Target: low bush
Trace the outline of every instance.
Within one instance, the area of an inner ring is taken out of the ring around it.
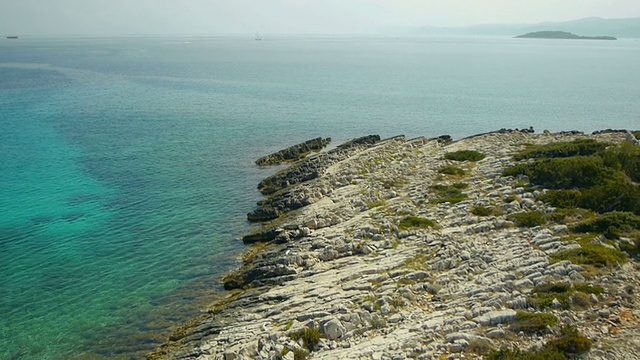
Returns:
[[[539,309],[549,308],[553,307],[553,300],[556,299],[564,309],[569,309],[571,305],[570,295],[574,292],[571,284],[547,284],[534,287],[531,294],[527,299],[528,303]]]
[[[571,229],[575,232],[582,233],[607,233],[607,237],[614,238],[618,238],[621,233],[632,232],[636,230],[640,230],[640,216],[634,214],[629,212],[610,212],[597,217],[580,222],[574,225]]]
[[[398,227],[403,230],[410,228],[426,228],[433,227],[437,224],[432,220],[428,219],[414,216],[407,216],[400,221]]]
[[[550,190],[545,194],[541,195],[538,199],[555,207],[564,208],[574,208],[578,206],[580,201],[581,195],[580,190],[574,189],[570,190]]]
[[[500,348],[489,353],[485,358],[489,360],[565,360],[574,358],[583,354],[589,351],[592,345],[592,341],[581,334],[573,327],[563,327],[560,331],[560,335],[545,344],[540,348],[533,347],[527,350],[523,350],[516,348]]]
[[[540,185],[546,188],[555,189],[568,189],[588,187],[603,183],[614,174],[613,170],[605,167],[602,158],[595,156],[579,156],[568,158],[561,158],[539,159],[532,163],[522,163],[506,169],[502,172],[504,176],[528,175],[531,183],[535,185]]]
[[[533,211],[518,213],[510,214],[507,219],[514,222],[517,226],[522,227],[532,227],[544,225],[546,222],[546,218],[544,213],[536,210],[537,211]]]
[[[577,356],[585,353],[589,351],[592,345],[592,341],[579,333],[575,327],[566,326],[561,329],[559,337],[549,342],[548,344],[554,347],[567,356]]]
[[[525,311],[518,311],[516,320],[509,328],[511,331],[518,332],[522,331],[529,334],[540,333],[546,332],[548,328],[555,326],[559,320],[555,315],[547,313],[533,313]]]
[[[460,161],[473,161],[471,162],[479,161],[485,158],[486,155],[474,150],[462,150],[458,151],[452,152],[445,154],[445,158],[449,160]]]
[[[575,264],[590,265],[599,268],[611,268],[619,263],[621,264],[626,262],[626,256],[622,251],[608,247],[599,244],[583,243],[580,248],[565,250],[560,251],[551,255],[552,260],[559,261],[564,260],[568,260]]]
[[[531,158],[555,158],[562,157],[585,156],[592,155],[606,148],[607,144],[596,141],[592,139],[578,139],[571,142],[558,142],[542,145],[536,145],[530,146],[516,155],[514,159],[519,160]]]
[[[439,173],[447,175],[456,175],[460,176],[466,174],[465,170],[462,169],[454,166],[449,165],[443,167],[439,169],[438,170]]]
[[[613,146],[607,149],[602,155],[605,166],[621,171],[631,179],[636,182],[640,182],[640,146],[634,145],[626,141],[617,146]]]
[[[458,183],[453,185],[437,185],[431,186],[431,189],[435,191],[438,196],[437,198],[433,200],[436,203],[443,203],[447,202],[452,203],[457,203],[463,201],[468,197],[459,189],[463,186],[457,184],[465,184],[463,183]]]
[[[636,139],[640,140],[640,131],[633,131],[631,132],[635,137]]]
[[[474,215],[479,216],[490,216],[494,214],[494,208],[490,207],[476,206],[471,209],[471,213]]]
[[[581,292],[587,294],[601,294],[605,292],[604,288],[602,286],[594,285],[583,283],[575,283],[574,285],[574,289],[579,292]]]

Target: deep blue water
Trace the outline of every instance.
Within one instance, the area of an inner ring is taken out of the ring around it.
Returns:
[[[154,347],[168,327],[197,314],[220,289],[219,274],[237,265],[236,256],[243,246],[237,239],[249,229],[244,215],[260,197],[255,188],[258,181],[275,170],[255,168],[252,161],[261,155],[316,136],[331,137],[337,142],[367,134],[419,136],[450,134],[456,138],[506,127],[589,131],[606,128],[640,128],[640,41],[557,41],[497,38],[439,38],[417,39],[290,37],[254,39],[186,38],[53,39],[41,38],[0,41],[0,295],[0,359],[67,359],[92,355],[132,357]]]

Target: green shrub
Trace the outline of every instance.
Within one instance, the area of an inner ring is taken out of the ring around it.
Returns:
[[[630,183],[626,180],[622,174],[617,174],[604,181],[600,184],[586,189],[581,189],[581,196],[579,202],[580,207],[591,209],[600,213],[614,211],[625,211],[634,213],[640,216],[640,187]]]
[[[544,225],[546,222],[546,218],[544,213],[538,210],[534,211],[519,213],[510,214],[507,219],[514,222],[517,226],[522,227],[532,227]]]
[[[549,308],[553,307],[553,300],[556,299],[564,309],[569,309],[571,304],[570,296],[573,292],[572,286],[569,284],[548,284],[537,286],[533,289],[531,295],[527,298],[528,303],[539,309]]]
[[[640,216],[634,214],[629,212],[610,212],[597,217],[580,222],[574,225],[571,229],[575,232],[582,233],[607,233],[615,238],[619,237],[620,234],[626,232],[631,232],[635,230],[640,230]]]
[[[485,158],[487,156],[477,151],[471,150],[461,150],[459,151],[452,152],[445,154],[445,158],[449,160],[460,161],[473,161],[471,162],[479,161]]]
[[[602,155],[605,166],[621,171],[634,181],[636,182],[640,182],[640,146],[635,145],[625,141],[619,145],[608,148]]]
[[[564,360],[582,355],[591,349],[592,341],[581,334],[573,327],[563,327],[558,337],[549,341],[540,348],[533,347],[527,350],[522,350],[515,348],[502,348],[498,350],[490,352],[485,358],[489,360]]]
[[[490,207],[476,206],[471,209],[471,213],[474,215],[479,216],[491,216],[493,213],[493,208]]]
[[[635,137],[636,139],[640,140],[640,131],[633,131],[631,132]]]
[[[560,336],[556,339],[549,342],[549,345],[554,347],[567,356],[575,356],[583,354],[589,351],[592,345],[592,341],[579,333],[575,327],[566,326],[562,328]]]
[[[463,169],[453,166],[449,165],[443,167],[439,169],[438,170],[439,173],[449,175],[456,175],[460,176],[466,174],[466,173]]]
[[[577,208],[570,208],[566,209],[560,208],[552,213],[546,214],[547,220],[557,223],[566,224],[572,223],[597,216],[593,211],[587,209]]]
[[[468,184],[467,183],[460,182],[452,184],[453,188],[461,190],[468,188]]]
[[[443,203],[447,202],[452,203],[457,203],[463,201],[468,197],[460,191],[459,184],[456,188],[456,184],[452,185],[442,185],[438,184],[438,185],[431,186],[431,189],[435,191],[438,197],[432,201],[435,203]]]
[[[619,250],[610,248],[599,244],[583,243],[580,248],[565,250],[560,251],[551,255],[552,260],[559,261],[564,260],[568,260],[575,264],[590,265],[599,268],[611,268],[619,263],[621,264],[626,262],[626,257],[624,253]]]
[[[607,144],[601,143],[591,139],[578,139],[571,142],[558,142],[542,145],[536,145],[528,147],[515,156],[516,161],[529,158],[553,158],[579,156],[586,156],[594,154],[606,148]]]
[[[490,352],[486,357],[487,360],[566,360],[567,358],[563,353],[553,346],[546,345],[539,349],[534,349],[524,350],[508,348],[502,348],[498,350]]]
[[[522,331],[529,334],[546,332],[548,327],[553,327],[558,322],[558,318],[555,315],[547,313],[533,313],[525,311],[518,311],[516,321],[510,326],[510,330],[516,332]]]
[[[503,171],[503,175],[508,176],[516,176],[522,174],[528,176],[532,184],[541,186],[552,189],[568,189],[588,187],[603,183],[614,174],[613,170],[605,167],[602,158],[595,156],[576,156],[578,157],[563,158],[539,159],[532,163],[526,163],[518,164]]]
[[[581,196],[581,190],[573,189],[571,190],[550,190],[545,194],[541,195],[538,199],[555,207],[564,208],[574,208],[578,206]]]
[[[410,228],[426,228],[433,227],[437,224],[432,220],[428,219],[414,216],[408,216],[401,220],[398,226],[399,228],[404,230]]]
[[[575,290],[586,294],[600,294],[604,293],[605,290],[602,286],[586,284],[587,283],[575,283],[574,286]]]

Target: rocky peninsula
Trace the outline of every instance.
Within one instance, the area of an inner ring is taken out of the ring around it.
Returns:
[[[550,203],[570,191],[568,199],[587,199],[592,190],[548,190],[526,166],[539,163],[534,152],[549,144],[568,143],[580,153],[596,147],[598,151],[636,151],[638,142],[628,131],[607,131],[590,134],[571,132],[534,134],[532,130],[504,130],[453,141],[448,137],[407,139],[403,136],[386,139],[371,135],[305,158],[261,182],[259,188],[266,197],[247,218],[262,224],[243,240],[249,245],[240,268],[224,278],[227,296],[204,314],[174,332],[169,341],[147,357],[153,359],[461,359],[465,358],[514,359],[530,354],[533,358],[638,359],[640,346],[640,266],[636,259],[639,230],[620,226],[606,229],[614,234],[595,231],[581,232],[578,224],[605,217],[589,210],[563,209]],[[615,198],[610,206],[625,205],[625,198]],[[629,179],[631,191],[637,191],[637,183]],[[625,219],[636,220],[632,213],[624,212]]]

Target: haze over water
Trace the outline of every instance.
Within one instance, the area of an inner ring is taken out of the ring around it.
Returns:
[[[335,143],[367,134],[421,136],[451,135],[456,138],[503,128],[524,128],[590,131],[607,128],[640,128],[640,42],[631,40],[603,41],[557,41],[498,38],[429,38],[265,37],[262,41],[232,37],[64,39],[36,38],[0,42],[0,294],[0,359],[66,359],[91,354],[107,356],[141,354],[155,346],[167,328],[197,314],[220,288],[217,276],[237,265],[236,256],[243,247],[237,239],[250,229],[244,218],[260,197],[255,188],[259,180],[276,170],[256,168],[252,160],[262,155],[317,136],[332,137]]]

